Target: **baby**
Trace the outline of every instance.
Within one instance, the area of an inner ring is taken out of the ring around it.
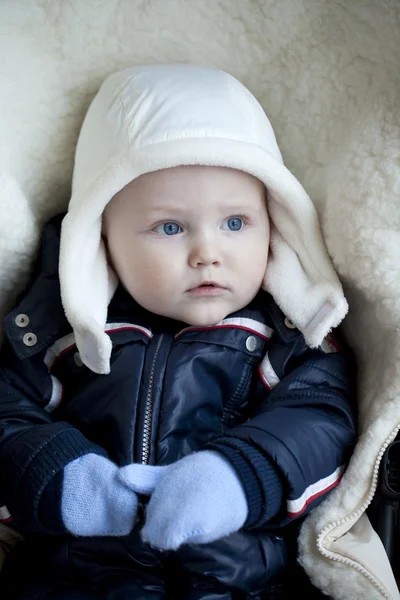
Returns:
[[[117,600],[236,600],[298,597],[283,585],[296,571],[296,538],[300,522],[340,480],[355,440],[354,370],[351,355],[329,332],[340,323],[348,310],[342,289],[325,250],[313,205],[302,187],[284,165],[270,124],[260,105],[245,87],[225,72],[188,65],[132,67],[107,78],[90,107],[82,127],[76,151],[72,195],[67,216],[55,218],[45,227],[37,273],[18,305],[5,319],[6,340],[0,356],[0,504],[3,518],[26,537],[7,557],[0,583],[1,600]]]

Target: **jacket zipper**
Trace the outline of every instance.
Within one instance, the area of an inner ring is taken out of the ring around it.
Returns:
[[[141,455],[141,464],[148,464],[150,453],[151,436],[152,426],[153,404],[154,388],[155,370],[157,358],[161,345],[164,336],[161,333],[154,356],[150,376],[149,387],[146,400],[145,412],[143,429],[143,433]]]
[[[384,598],[391,600],[391,596],[386,591],[382,585],[370,572],[357,562],[339,555],[323,547],[324,538],[334,529],[340,525],[355,521],[363,514],[371,503],[375,494],[378,483],[380,463],[386,450],[390,444],[396,437],[400,429],[399,425],[385,441],[381,449],[375,462],[371,486],[366,500],[360,508],[347,517],[331,523],[322,530],[318,536],[317,541],[317,545],[318,549],[322,555],[334,561],[353,567],[361,573],[375,585]]]

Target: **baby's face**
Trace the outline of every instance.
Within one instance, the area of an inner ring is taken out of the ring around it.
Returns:
[[[265,189],[262,183],[253,176],[234,169],[199,166],[183,166],[145,174],[129,184],[112,199],[104,212],[103,231],[112,264],[124,286],[138,303],[151,312],[185,322],[190,325],[205,326],[215,324],[231,313],[241,309],[253,299],[260,289],[266,268],[269,243],[269,223],[266,206]]]

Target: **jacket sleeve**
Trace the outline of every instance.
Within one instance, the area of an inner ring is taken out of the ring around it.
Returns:
[[[355,441],[355,367],[352,355],[343,345],[341,350],[331,334],[320,349],[312,350],[306,346],[303,336],[299,333],[288,345],[278,339],[270,346],[258,369],[259,377],[253,392],[254,406],[251,417],[245,422],[224,433],[207,445],[207,449],[213,449],[224,455],[235,468],[246,492],[249,508],[247,527],[283,526],[304,515],[320,503],[327,493],[339,483]]]
[[[58,268],[58,247],[60,223],[60,219],[46,226],[43,236],[41,254],[29,291],[24,293],[16,310],[31,315],[31,325],[35,328],[40,323],[46,323],[45,333],[38,334],[37,345],[30,347],[21,342],[26,329],[15,326],[17,312],[13,311],[4,320],[6,338],[0,352],[0,516],[19,530],[47,533],[58,533],[64,530],[60,512],[60,507],[64,467],[73,460],[87,453],[106,455],[105,451],[87,439],[69,423],[56,421],[49,410],[58,383],[49,371],[44,359],[47,347],[58,332],[49,328],[65,327],[66,322],[59,295]]]
[[[106,455],[105,451],[85,438],[79,431],[67,422],[56,422],[46,408],[52,397],[53,381],[40,353],[21,362],[15,355],[7,342],[3,347],[0,357],[0,505],[7,507],[15,526],[22,530],[46,533],[59,533],[64,530],[60,514],[60,506],[64,467],[73,460],[87,453]]]

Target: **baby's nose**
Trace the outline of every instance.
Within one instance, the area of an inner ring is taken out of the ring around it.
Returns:
[[[189,259],[189,263],[191,267],[196,268],[204,266],[220,266],[221,262],[221,256],[217,245],[209,242],[204,242],[196,244],[192,249],[190,253]]]

